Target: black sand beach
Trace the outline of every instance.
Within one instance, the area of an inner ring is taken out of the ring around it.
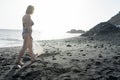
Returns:
[[[36,62],[31,65],[21,73],[19,75],[13,76],[9,74],[9,73],[14,65],[16,59],[21,47],[1,48],[0,51],[0,80],[119,80],[120,78],[120,35],[119,33],[115,33],[113,34],[101,35],[92,37],[86,36],[88,37],[82,37],[80,36],[72,38],[66,39],[57,40],[53,40],[39,41],[40,46],[43,47],[44,53],[39,56],[38,55],[38,59],[41,61]],[[30,59],[28,55],[24,55],[23,59],[24,63],[25,61],[29,61]]]

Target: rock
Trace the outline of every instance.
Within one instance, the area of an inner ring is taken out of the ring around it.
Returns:
[[[102,22],[98,24],[94,27],[85,33],[81,35],[84,36],[89,36],[93,37],[91,36],[95,37],[96,35],[96,37],[100,35],[103,35],[101,36],[108,34],[120,32],[120,29],[118,28],[114,25],[108,22]]]
[[[46,51],[45,51],[46,54],[50,52]]]
[[[0,65],[4,66],[7,66],[8,65],[7,62],[5,62]]]
[[[88,79],[91,80],[97,80],[94,78],[90,78],[92,79]]]
[[[104,46],[104,44],[101,44],[101,48],[105,47]]]
[[[113,76],[109,76],[106,80],[119,80],[118,77]]]
[[[89,37],[91,38],[89,39],[93,41],[95,39],[93,37]]]
[[[19,80],[23,80],[20,78],[16,79]]]
[[[117,56],[113,56],[113,59],[119,59],[120,57],[118,54]]]
[[[69,78],[65,77],[65,78],[62,79],[64,80],[71,80],[71,78]]]
[[[52,60],[56,60],[55,56],[52,56]]]
[[[71,56],[73,55],[69,52],[65,54],[67,54],[67,56]]]
[[[5,58],[0,56],[0,61],[5,60]]]
[[[109,63],[112,61],[106,58],[102,61],[104,62]]]
[[[36,65],[31,65],[30,67],[32,68],[36,68]]]
[[[90,64],[87,64],[86,69],[90,69],[92,65],[93,64],[88,63]]]
[[[41,74],[40,70],[34,70],[26,73],[22,76],[22,80],[34,80],[34,78],[35,78],[39,75]]]
[[[95,64],[97,66],[101,65],[102,63],[100,61],[96,61]]]
[[[69,52],[65,54],[70,55],[72,54]]]
[[[94,47],[95,48],[97,48],[96,44]]]
[[[86,54],[81,55],[84,56],[86,56]]]
[[[88,43],[86,46],[90,46]]]
[[[68,44],[67,47],[72,47],[72,46]]]
[[[104,47],[104,50],[107,50],[107,47]]]
[[[71,42],[69,41],[64,41],[67,42]]]
[[[62,58],[65,60],[67,58]]]
[[[120,52],[118,52],[117,55],[120,55]]]
[[[94,62],[95,60],[94,59],[90,59],[90,61]]]
[[[72,59],[71,62],[80,61],[79,59]]]
[[[25,57],[23,57],[23,61],[26,62],[31,60],[31,58],[27,56]]]
[[[110,20],[108,22],[112,23],[113,24],[118,26],[116,27],[120,27],[120,20],[119,22],[120,17],[120,13],[119,11],[116,15],[112,16]]]
[[[78,45],[73,45],[76,46]]]
[[[83,52],[85,50],[80,50],[80,52]]]
[[[102,54],[99,54],[98,56],[99,58],[103,58]]]
[[[53,80],[71,80],[71,75],[70,75],[66,73],[67,74],[62,74],[57,78]]]
[[[81,70],[80,69],[76,67],[72,67],[71,70],[72,72],[77,73],[81,72]]]
[[[43,76],[42,78],[41,76],[41,80],[47,80],[47,78]]]
[[[81,30],[72,29],[69,31],[66,32],[68,33],[85,33],[85,31]]]
[[[114,66],[115,65],[118,65],[120,63],[117,61],[113,61]]]

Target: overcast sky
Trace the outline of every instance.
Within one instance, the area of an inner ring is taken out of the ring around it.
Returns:
[[[0,30],[1,28],[8,29],[22,29],[22,18],[28,5],[30,4],[34,6],[35,8],[34,15],[33,13],[32,18],[35,24],[32,28],[43,32],[54,32],[52,33],[61,32],[66,32],[66,31],[74,28],[75,29],[79,29],[88,30],[97,24],[101,22],[109,20],[109,19],[120,11],[120,0],[0,0]]]

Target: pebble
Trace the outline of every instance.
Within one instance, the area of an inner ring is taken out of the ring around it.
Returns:
[[[56,60],[55,56],[52,56],[52,60]]]
[[[80,61],[79,59],[71,59],[71,62]]]
[[[98,56],[99,58],[103,58],[102,54],[99,54]]]
[[[67,47],[73,47],[71,45],[67,45]]]
[[[86,56],[86,54],[81,55],[84,56]]]
[[[80,50],[80,52],[83,52],[85,50]]]
[[[70,55],[72,54],[69,52],[65,54]]]
[[[76,67],[72,67],[71,70],[72,71],[76,73],[78,73],[82,71],[80,69]]]
[[[97,66],[101,65],[102,63],[100,61],[96,61],[95,64]]]

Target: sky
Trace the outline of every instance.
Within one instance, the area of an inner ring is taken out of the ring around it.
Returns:
[[[35,8],[34,15],[33,13],[32,18],[35,24],[33,27],[34,30],[38,30],[41,32],[52,33],[54,34],[68,31],[71,29],[79,29],[87,31],[88,30],[96,25],[101,22],[107,21],[108,20],[113,16],[117,14],[120,10],[120,0],[0,0],[0,29],[22,29],[22,18],[25,13],[26,9],[28,5],[33,5]]]

